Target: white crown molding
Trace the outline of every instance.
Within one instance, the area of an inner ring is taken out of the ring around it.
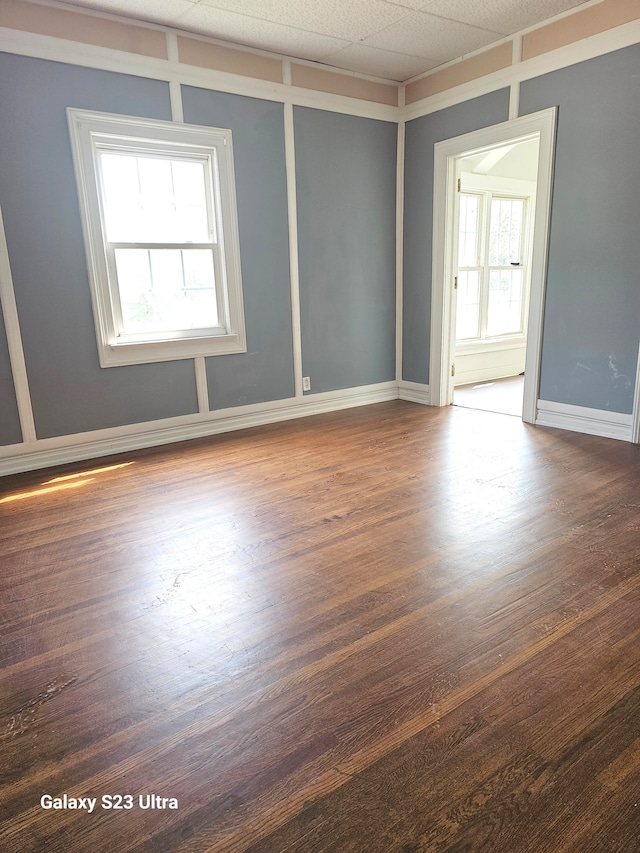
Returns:
[[[510,88],[511,113],[512,118],[517,108],[517,91],[521,82],[640,42],[640,19],[602,32],[525,61],[519,61],[521,35],[539,28],[535,26],[514,35],[514,63],[508,67],[405,106],[395,107],[362,99],[328,93],[180,63],[176,61],[176,50],[170,50],[170,60],[158,59],[55,37],[0,27],[0,49],[13,53],[188,85],[331,111],[391,121],[411,120],[502,88]],[[284,65],[292,61],[342,76],[396,86],[403,92],[407,83],[423,79],[486,51],[480,50],[427,72],[402,84],[305,60],[293,60],[284,56],[246,48],[173,28],[150,24],[119,16],[93,13],[97,17],[104,17],[165,32],[169,46],[181,35],[208,43],[280,60]],[[65,4],[49,2],[42,5],[79,11]],[[584,5],[557,18],[567,17],[586,7]]]
[[[398,399],[398,387],[395,381],[309,395],[299,399],[294,398],[219,410],[203,415],[193,415],[51,438],[0,448],[0,476],[151,447],[302,417]]]
[[[288,62],[328,71],[346,77],[395,86],[400,85],[397,81],[331,65],[318,60],[310,60],[238,43],[195,32],[170,24],[160,24],[100,9],[96,9],[55,0],[27,0],[35,5],[44,6],[95,18],[113,21],[126,26],[152,30],[163,33],[170,38],[184,37],[196,41],[246,54],[284,62]]]
[[[471,99],[503,89],[508,89],[513,79],[512,68],[511,66],[468,82],[407,105],[401,111],[401,116],[407,122],[447,108]]]
[[[535,422],[537,426],[547,426],[582,433],[632,442],[632,429],[633,415],[623,414],[585,407],[539,400],[537,405],[538,409],[538,415]]]
[[[514,61],[521,61],[521,41],[524,36],[541,28],[572,16],[581,11],[604,2],[604,0],[588,0],[588,2],[582,2],[579,7],[574,7],[502,38],[488,45],[483,46],[454,59],[450,60],[411,77],[404,81],[405,86],[431,76],[436,73],[456,65],[462,61],[477,57],[494,48],[514,40]],[[520,44],[516,45],[517,40]]]
[[[408,121],[503,88],[507,88],[533,78],[636,44],[640,42],[640,19],[592,36],[521,62],[407,105],[401,112],[404,119]],[[442,69],[433,69],[431,74]]]
[[[313,90],[196,66],[163,59],[159,59],[55,37],[0,27],[0,51],[78,66],[91,68],[224,92],[358,116],[391,121],[397,121],[397,107],[351,97]]]

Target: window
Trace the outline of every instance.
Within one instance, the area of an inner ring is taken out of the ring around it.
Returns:
[[[527,270],[526,255],[526,222],[528,199],[487,192],[465,192],[460,195],[458,242],[458,256],[456,338],[458,344],[474,344],[525,335]]]
[[[233,166],[231,131],[71,110],[68,114],[86,246],[100,362],[102,367],[246,351]]]

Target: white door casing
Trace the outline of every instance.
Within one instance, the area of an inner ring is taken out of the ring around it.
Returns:
[[[552,108],[443,141],[434,145],[434,180],[431,326],[429,380],[431,405],[448,406],[453,399],[453,378],[451,374],[455,348],[454,309],[454,245],[456,240],[458,163],[461,157],[531,138],[539,138],[539,153],[531,267],[531,282],[525,370],[523,420],[532,423],[536,420],[539,383],[543,317],[546,277],[557,108]]]

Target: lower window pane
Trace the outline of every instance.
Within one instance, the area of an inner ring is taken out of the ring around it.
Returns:
[[[522,314],[523,272],[520,268],[513,270],[494,270],[490,272],[487,326],[487,336],[494,336],[517,333],[522,331]]]
[[[123,334],[184,331],[200,328],[211,328],[218,324],[213,255],[210,249],[115,249],[115,256],[122,313]]]
[[[456,312],[456,341],[478,338],[479,334],[479,273],[476,269],[472,271],[458,271],[457,305]]]

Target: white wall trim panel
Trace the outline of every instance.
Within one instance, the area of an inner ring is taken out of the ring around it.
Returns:
[[[636,370],[634,397],[632,415],[632,434],[631,441],[636,444],[640,444],[640,344],[639,349]]]
[[[429,385],[414,382],[402,379],[399,383],[399,388],[398,393],[399,399],[426,405],[430,405],[430,392]]]
[[[405,121],[399,120],[397,131],[396,192],[396,330],[396,380],[399,384],[402,379],[403,308],[403,277],[404,273],[403,260],[404,234],[404,172],[405,150]],[[405,90],[401,89],[401,104]]]
[[[194,415],[46,439],[20,445],[12,445],[0,448],[0,476],[156,446],[307,416],[398,399],[398,386],[394,381],[309,395],[299,400],[295,398],[215,411],[205,415]]]
[[[196,387],[199,411],[201,414],[210,412],[205,356],[199,356],[194,359],[194,366]]]
[[[294,120],[292,103],[285,103],[284,108],[284,127],[285,161],[287,192],[288,222],[290,276],[292,323],[294,386],[296,398],[301,398],[303,394],[303,370],[299,270],[298,235],[297,200]],[[288,67],[285,73],[285,78],[290,75],[290,64],[286,63]]]
[[[169,82],[171,109],[171,115],[174,122],[184,122],[181,86],[178,81],[173,80]],[[179,54],[177,37],[174,33],[166,32],[167,54],[169,61],[175,63],[179,62]]]
[[[0,304],[2,308],[17,405],[22,437],[24,442],[32,442],[36,440],[35,426],[21,335],[18,316],[7,244],[1,207],[0,210]]]
[[[509,119],[512,120],[519,116],[520,82],[516,80],[512,82],[510,87],[509,108]],[[521,62],[522,58],[522,36],[517,36],[513,38],[512,61],[514,66]]]
[[[550,427],[632,442],[632,415],[624,414],[554,402],[538,400],[538,415],[535,424]]]

